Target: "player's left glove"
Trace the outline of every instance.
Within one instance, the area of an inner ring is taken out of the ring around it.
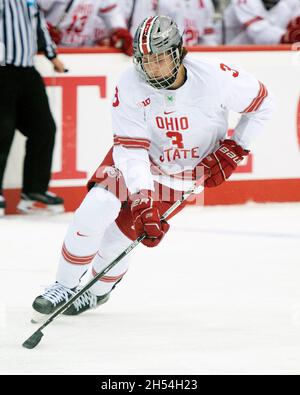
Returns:
[[[281,41],[281,43],[287,44],[291,43],[295,43],[300,41],[300,16],[295,18],[288,24],[286,33],[282,36]]]
[[[130,33],[127,29],[123,28],[118,28],[113,31],[111,35],[111,46],[121,49],[126,55],[131,56],[133,55],[133,39]]]
[[[158,245],[161,241],[169,229],[169,224],[165,221],[161,221],[159,211],[156,203],[150,195],[149,191],[144,190],[139,193],[130,196],[131,206],[131,211],[134,225],[137,236],[138,237],[145,233],[148,236],[141,242],[148,247],[154,247]]]
[[[239,163],[248,155],[250,151],[244,149],[233,140],[228,139],[221,141],[220,147],[213,153],[209,155],[201,161],[200,166],[204,166],[204,173],[205,177],[204,186],[207,187],[214,187],[218,186],[228,179],[236,169]]]

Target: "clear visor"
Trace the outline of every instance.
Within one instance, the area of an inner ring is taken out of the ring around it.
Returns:
[[[160,89],[167,89],[175,82],[179,69],[181,62],[181,58],[179,48],[175,48],[159,54],[155,54],[145,55],[143,57],[135,58],[135,63],[138,71],[142,76],[145,81],[155,88]]]

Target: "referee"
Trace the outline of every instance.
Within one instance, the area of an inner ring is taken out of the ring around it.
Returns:
[[[63,64],[56,55],[55,48],[48,33],[45,20],[36,0],[0,0],[0,215],[4,215],[5,203],[2,187],[4,173],[16,128],[27,138],[23,174],[23,185],[21,199],[18,205],[18,211],[24,213],[30,213],[42,208],[54,212],[63,212],[63,199],[47,191],[51,174],[52,157],[54,148],[56,127],[50,109],[43,80],[35,68],[33,61],[38,48],[38,40],[40,49],[53,64],[55,71],[63,73],[65,69]]]

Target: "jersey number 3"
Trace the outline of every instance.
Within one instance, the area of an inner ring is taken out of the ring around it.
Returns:
[[[183,135],[179,132],[172,132],[170,131],[166,133],[166,134],[168,138],[172,139],[172,144],[178,146],[176,147],[180,149],[184,148],[183,139]]]
[[[119,92],[117,86],[115,90],[115,95],[114,97],[115,99],[113,103],[113,107],[118,107],[120,103],[119,98],[119,94],[118,94]]]
[[[239,72],[238,71],[233,69],[226,65],[222,63],[220,65],[221,70],[226,71],[224,72],[228,71],[232,72],[232,76],[235,78],[237,78],[239,76]]]

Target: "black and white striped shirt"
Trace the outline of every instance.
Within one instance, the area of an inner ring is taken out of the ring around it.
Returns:
[[[0,64],[5,65],[13,65],[19,67],[29,67],[33,66],[33,59],[38,49],[38,38],[40,43],[39,47],[50,60],[56,57],[55,46],[52,41],[48,32],[45,20],[42,12],[39,8],[36,0],[0,0]]]

